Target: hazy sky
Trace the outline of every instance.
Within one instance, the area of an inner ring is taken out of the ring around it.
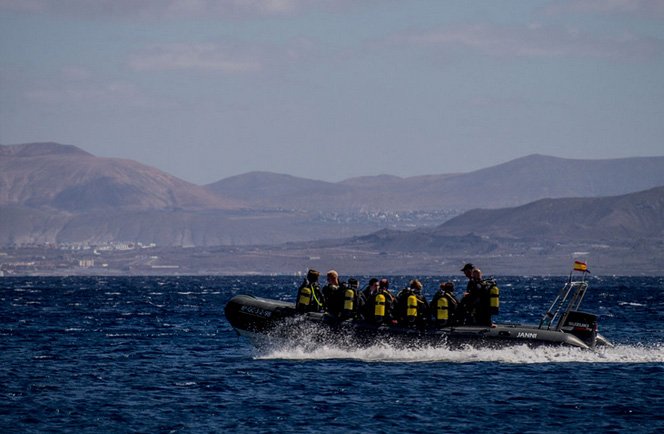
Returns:
[[[361,175],[392,174],[402,176],[472,171],[534,153],[573,158],[606,158],[664,155],[664,0],[495,1],[381,0],[0,0],[0,145],[50,141],[77,146],[96,155],[134,159],[200,185],[258,169],[332,182]]]

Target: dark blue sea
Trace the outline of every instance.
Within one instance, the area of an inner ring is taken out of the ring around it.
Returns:
[[[313,350],[287,346],[260,354],[226,322],[222,308],[231,297],[242,292],[293,302],[300,280],[296,277],[0,277],[0,433],[463,433],[664,433],[664,277],[589,277],[590,287],[581,309],[599,314],[599,331],[617,346],[592,352],[571,348],[528,348],[451,350],[444,348],[400,350],[384,345],[363,349],[337,348],[323,345]],[[537,323],[567,279],[546,277],[499,277],[501,314],[495,321]],[[446,276],[422,278],[428,298]],[[391,277],[393,288],[406,284],[413,276]],[[459,286],[466,283],[454,276]]]

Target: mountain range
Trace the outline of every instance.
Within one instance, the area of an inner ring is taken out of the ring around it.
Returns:
[[[249,197],[256,206],[268,208],[299,209],[329,212],[371,212],[454,209],[463,211],[475,208],[498,208],[516,206],[544,198],[593,197],[626,194],[664,185],[664,157],[632,158],[605,160],[573,160],[540,155],[531,155],[499,165],[467,173],[418,176],[406,178],[385,175],[379,176],[354,178],[335,183],[323,182],[264,172],[254,172],[227,178],[205,187],[223,196],[242,200]]]
[[[241,208],[245,205],[239,200],[225,198],[161,171],[130,160],[96,157],[74,146],[61,145],[54,143],[36,143],[14,146],[0,146],[0,205],[13,205],[45,210],[55,210],[75,214],[94,211],[124,210],[128,211],[182,209],[194,210],[211,209],[224,210]]]
[[[96,157],[76,147],[51,143],[0,146],[0,246],[52,243],[93,244],[123,242],[192,247],[264,245],[287,249],[338,249],[342,246],[352,246],[356,249],[384,253],[383,259],[392,252],[438,255],[454,251],[463,256],[522,246],[535,252],[575,242],[626,247],[637,240],[654,249],[663,238],[664,157],[582,160],[533,155],[469,173],[427,175],[404,178],[386,175],[359,177],[333,183],[266,172],[253,172],[228,178],[201,187],[135,161]]]

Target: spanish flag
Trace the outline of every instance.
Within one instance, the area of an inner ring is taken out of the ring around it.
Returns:
[[[574,264],[574,271],[578,271],[585,272],[589,273],[590,272],[587,268],[587,264],[583,262],[577,261],[575,261]]]

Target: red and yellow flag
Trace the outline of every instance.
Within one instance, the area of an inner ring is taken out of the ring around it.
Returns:
[[[577,261],[575,261],[574,264],[574,271],[589,272],[589,271],[587,268],[587,264],[583,262]]]

